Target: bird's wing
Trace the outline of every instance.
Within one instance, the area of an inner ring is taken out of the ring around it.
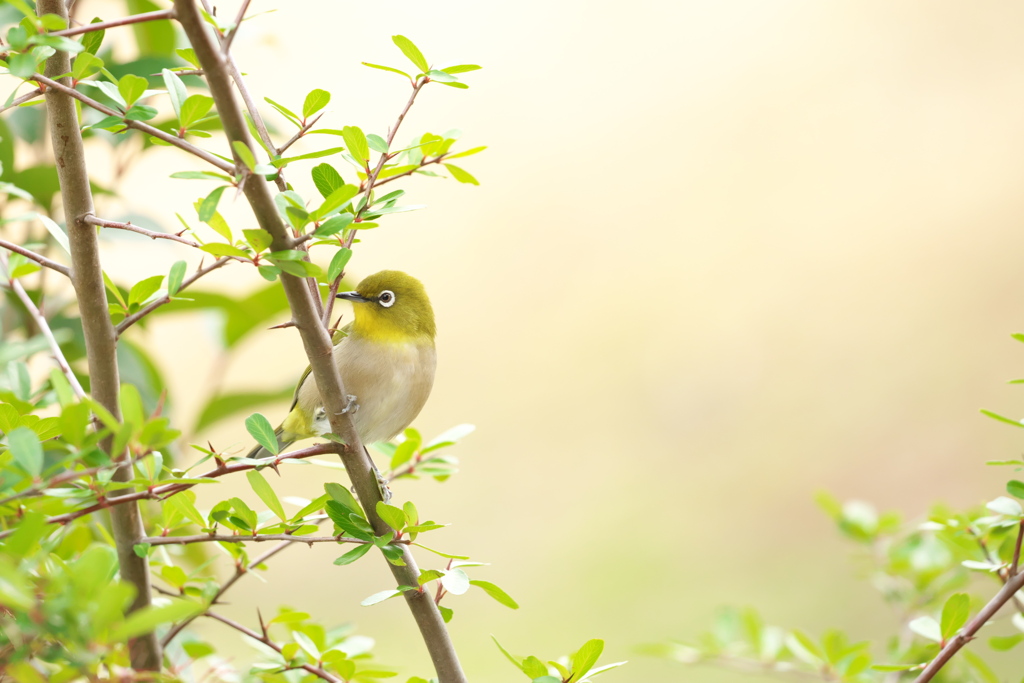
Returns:
[[[345,338],[350,334],[353,323],[350,323],[335,331],[332,337],[332,345],[336,346]],[[311,366],[307,366],[300,378],[293,394],[293,401],[289,408],[289,412],[295,408],[298,398],[298,393],[299,389],[307,379],[311,372]]]

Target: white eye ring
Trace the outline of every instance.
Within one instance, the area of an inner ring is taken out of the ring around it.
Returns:
[[[388,308],[394,305],[397,298],[393,292],[389,290],[384,290],[378,297],[378,303],[384,307]]]

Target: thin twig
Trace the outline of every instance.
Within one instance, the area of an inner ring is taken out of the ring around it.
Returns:
[[[49,344],[57,366],[65,376],[75,394],[81,399],[86,397],[86,393],[67,361],[46,319],[24,289],[19,280],[12,278],[9,282],[11,288],[22,302]],[[0,254],[0,263],[7,271],[8,263],[6,257]]]
[[[968,526],[967,531],[970,535],[974,536],[982,552],[983,556],[990,566],[1000,566],[1002,563],[999,558],[994,555],[989,548],[987,543],[978,531],[972,526]],[[1004,569],[1000,569],[995,572],[995,576],[1004,584],[1017,572],[1008,570]],[[1019,611],[1024,615],[1024,597],[1016,594],[1013,597],[1014,603]]]
[[[0,505],[24,498],[44,495],[47,490],[57,485],[94,475],[100,472],[107,471],[120,467],[122,463],[117,463],[78,470],[67,471],[55,476],[39,485],[9,496],[0,500]],[[143,456],[132,460],[133,465],[141,460]]]
[[[139,121],[126,119],[124,113],[114,110],[70,87],[39,74],[33,74],[30,79],[42,85],[59,91],[106,115],[121,118],[126,127],[135,129],[167,142],[204,160],[229,174],[235,174],[235,166],[206,151],[199,148],[178,137]]]
[[[5,240],[0,240],[0,247],[19,254],[34,261],[39,264],[60,273],[66,277],[70,277],[70,269],[43,256],[18,245],[12,243]]]
[[[914,683],[928,683],[957,652],[972,639],[980,628],[986,623],[1020,590],[1024,587],[1024,571],[1013,576],[990,601],[957,635],[950,639],[935,657],[915,680]]]
[[[1013,576],[1017,574],[1022,547],[1022,541],[1024,541],[1024,521],[1022,521],[1019,526],[1018,536],[1017,536],[1014,553],[1009,571],[1009,576]]]
[[[35,98],[43,94],[42,88],[36,88],[36,89],[11,101],[7,106],[0,106],[0,113],[12,108],[16,107]]]
[[[154,310],[170,302],[172,298],[168,293],[147,305],[135,313],[128,316],[115,327],[116,335],[120,336],[124,331]],[[183,280],[177,291],[180,292],[207,274],[225,265],[237,257],[221,257],[208,266],[199,268],[193,275]]]
[[[265,635],[260,634],[237,622],[216,613],[208,611],[203,615],[218,621],[232,628],[269,647],[280,654],[284,649]],[[301,669],[316,676],[321,679],[333,683],[343,683],[343,679],[333,675],[321,668],[314,665],[303,663],[291,668]]]
[[[76,519],[103,509],[111,509],[124,504],[145,500],[162,500],[193,487],[196,483],[169,483],[140,491],[136,491],[115,497],[103,498],[97,502],[80,509],[47,518],[47,523],[64,525]],[[288,460],[306,458],[336,452],[336,445],[332,443],[316,445],[278,456],[274,459],[268,461],[265,465],[276,464]],[[246,464],[225,464],[220,465],[215,469],[195,476],[199,479],[216,478],[265,466],[262,462],[260,465]],[[0,540],[14,533],[15,529],[0,531]]]
[[[379,187],[404,177],[410,176],[416,173],[419,169],[432,164],[442,163],[449,155],[442,155],[430,160],[422,160],[418,167],[394,176],[379,180],[375,183],[375,187]]]
[[[144,235],[153,239],[165,239],[181,243],[194,248],[200,248],[200,244],[192,240],[182,237],[178,234],[157,232],[142,228],[129,222],[120,222],[103,219],[91,214],[83,218],[85,222],[102,227],[129,231]]]
[[[196,543],[213,542],[242,543],[280,541],[303,544],[326,543],[336,543],[368,544],[372,542],[360,539],[342,536],[296,536],[288,534],[264,534],[244,535],[222,534],[197,534],[186,536],[162,536],[141,538],[140,543],[146,543],[150,545],[184,545]],[[396,539],[391,543],[402,544],[411,542],[405,539]]]
[[[137,14],[113,20],[88,24],[73,28],[66,29],[49,33],[49,35],[60,36],[71,36],[121,26],[150,21],[170,19],[174,18],[174,11],[169,9]]]
[[[251,0],[244,0],[236,16],[234,27],[230,30],[228,34],[223,40],[221,46],[222,50],[225,55],[229,54],[231,45],[241,25]]]
[[[331,284],[329,290],[325,304],[323,314],[321,319],[322,323],[326,328],[329,325],[333,310],[334,305],[342,279],[342,275],[339,274]]]
[[[308,133],[324,114],[322,113],[315,115],[311,120],[305,122],[293,136],[280,147],[276,150],[278,155],[282,154],[291,146]]]

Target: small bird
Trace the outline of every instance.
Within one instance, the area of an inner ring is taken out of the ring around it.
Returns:
[[[354,320],[334,335],[333,359],[339,370],[348,400],[348,409],[357,432],[364,443],[389,440],[404,430],[420,412],[431,391],[436,367],[435,335],[436,331],[433,310],[422,283],[404,272],[386,270],[364,278],[352,292],[338,293],[337,298],[353,302]],[[311,370],[307,367],[298,384],[290,411],[276,432],[279,450],[298,440],[319,436],[332,431]],[[273,457],[271,453],[259,445],[248,454],[250,458]]]

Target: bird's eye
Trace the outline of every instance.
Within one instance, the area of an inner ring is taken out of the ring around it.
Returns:
[[[390,307],[394,304],[396,300],[396,296],[393,292],[389,290],[385,290],[378,296],[378,301],[382,306],[386,307]]]

